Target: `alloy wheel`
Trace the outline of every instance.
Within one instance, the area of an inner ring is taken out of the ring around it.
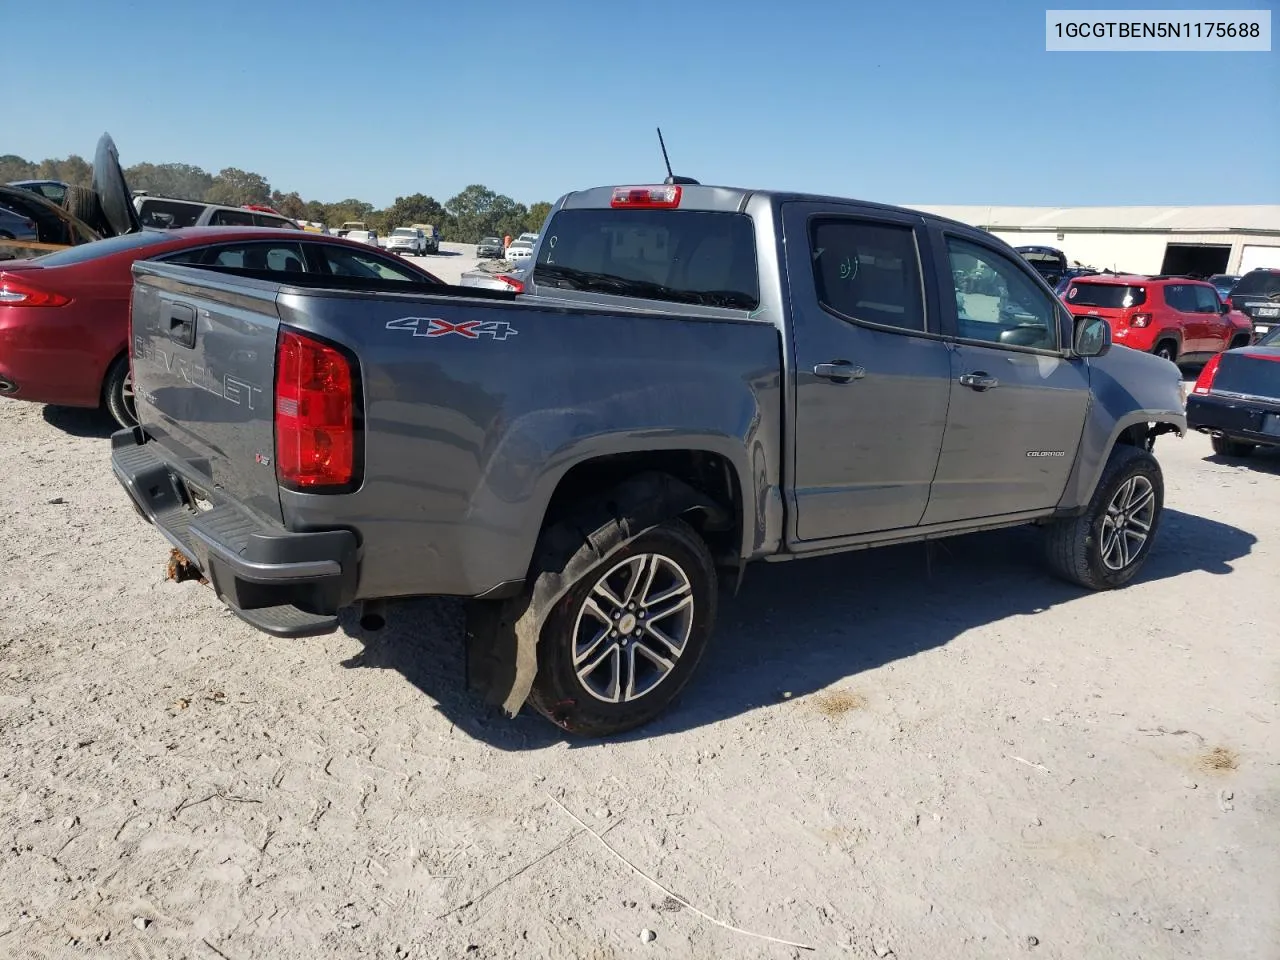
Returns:
[[[599,578],[579,608],[573,631],[573,667],[584,689],[596,699],[610,703],[632,702],[650,693],[671,674],[688,643],[694,621],[694,598],[689,577],[675,560],[661,554],[649,553],[625,558]]]
[[[1116,492],[1108,506],[1103,520],[1101,534],[1101,554],[1104,565],[1113,572],[1123,570],[1136,559],[1149,538],[1155,515],[1156,501],[1154,487],[1146,476],[1134,475],[1124,482]]]

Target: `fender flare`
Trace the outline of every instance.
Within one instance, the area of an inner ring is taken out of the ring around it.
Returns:
[[[1100,479],[1121,435],[1136,425],[1154,424],[1158,430],[1162,425],[1169,428],[1160,432],[1176,432],[1180,437],[1185,436],[1187,429],[1185,411],[1157,410],[1141,410],[1132,412],[1117,420],[1113,426],[1104,449],[1105,453],[1099,460],[1093,470],[1087,486],[1082,492],[1081,503],[1086,505],[1091,501]]]
[[[484,692],[487,703],[500,704],[508,717],[515,717],[530,694],[537,669],[537,644],[547,617],[572,586],[605,557],[665,521],[692,512],[703,512],[709,525],[732,523],[727,510],[681,480],[664,473],[649,471],[632,477],[590,502],[566,520],[544,527],[538,539],[525,590],[515,599],[498,602],[471,601],[467,610],[467,685]]]

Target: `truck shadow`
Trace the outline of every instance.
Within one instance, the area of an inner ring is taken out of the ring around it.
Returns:
[[[46,405],[42,412],[43,419],[50,425],[65,433],[75,437],[90,438],[108,438],[120,428],[113,418],[104,409],[65,407]]]
[[[943,645],[972,628],[1043,611],[1089,594],[1050,576],[1039,566],[1038,532],[1023,528],[954,538],[931,545],[912,544],[776,565],[751,566],[738,597],[722,596],[718,626],[701,666],[680,699],[657,721],[615,740],[645,740],[678,733],[810,694],[868,670]],[[530,750],[565,742],[574,748],[600,745],[562,733],[527,709],[511,721],[464,688],[461,604],[438,600],[408,601],[392,609],[384,631],[365,635],[353,618],[343,624],[367,648],[343,665],[396,670],[436,702],[436,708],[459,729],[501,750]],[[1231,563],[1249,554],[1257,538],[1232,526],[1166,509],[1156,549],[1134,585],[1171,578],[1197,570],[1221,576],[1232,572]]]

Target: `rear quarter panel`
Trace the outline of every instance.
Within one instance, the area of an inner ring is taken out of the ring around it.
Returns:
[[[363,540],[361,597],[430,594],[474,595],[525,576],[548,503],[560,479],[574,466],[596,457],[649,450],[694,449],[724,455],[738,476],[744,502],[744,554],[769,552],[780,532],[779,467],[781,444],[780,344],[776,327],[766,322],[568,309],[531,298],[511,303],[381,295],[377,299],[326,293],[322,296],[285,291],[279,299],[281,321],[347,344],[361,360],[365,410],[365,479],[359,491],[339,497],[281,491],[282,508],[289,527],[301,530],[347,526],[358,530]],[[433,320],[451,324],[506,324],[475,336],[443,331]]]

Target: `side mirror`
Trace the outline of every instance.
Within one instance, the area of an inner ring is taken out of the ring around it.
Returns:
[[[1074,351],[1080,357],[1100,357],[1107,353],[1112,345],[1112,333],[1110,325],[1105,319],[1098,317],[1086,317],[1079,320],[1076,325]]]

